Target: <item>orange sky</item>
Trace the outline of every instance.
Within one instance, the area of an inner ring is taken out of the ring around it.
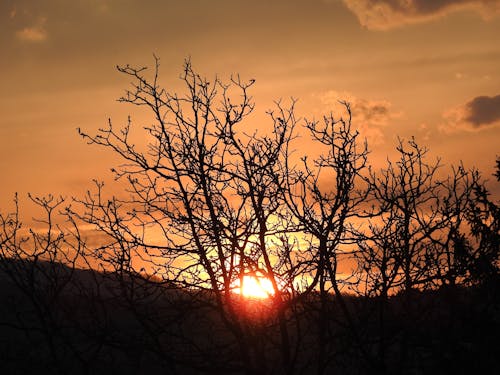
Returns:
[[[303,117],[313,117],[329,111],[337,99],[349,99],[353,104],[355,122],[369,139],[373,163],[384,159],[396,143],[396,136],[414,136],[447,164],[463,160],[467,166],[477,165],[490,180],[496,158],[500,153],[500,1],[490,0],[199,0],[71,0],[0,0],[0,210],[8,208],[14,193],[79,195],[91,185],[91,178],[109,178],[109,168],[117,163],[108,152],[85,144],[76,132],[77,126],[93,133],[111,117],[117,123],[124,123],[128,114],[140,123],[147,124],[148,118],[133,108],[115,102],[129,82],[114,69],[116,64],[152,65],[154,52],[161,58],[161,72],[165,86],[177,91],[180,87],[179,75],[184,58],[190,56],[196,70],[204,75],[228,78],[232,72],[257,80],[252,92],[257,104],[256,126],[265,126],[262,115],[278,99],[298,98],[297,113]],[[491,183],[491,189],[499,191],[499,184]]]

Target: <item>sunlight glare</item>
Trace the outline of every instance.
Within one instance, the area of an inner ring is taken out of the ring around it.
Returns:
[[[258,277],[245,275],[243,278],[243,286],[238,285],[235,289],[235,293],[241,294],[246,297],[255,298],[267,298],[275,293],[271,282],[268,278],[262,277]]]

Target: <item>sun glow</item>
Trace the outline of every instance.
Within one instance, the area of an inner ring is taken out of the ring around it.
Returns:
[[[274,290],[273,286],[271,282],[268,278],[245,275],[243,276],[242,285],[236,285],[235,292],[249,298],[268,298],[274,294]]]

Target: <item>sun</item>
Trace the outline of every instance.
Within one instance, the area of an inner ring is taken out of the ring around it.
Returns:
[[[241,294],[245,297],[254,298],[268,298],[274,294],[274,290],[273,286],[271,282],[268,278],[255,276],[246,275],[243,276],[242,285],[238,282],[234,290],[237,294]]]

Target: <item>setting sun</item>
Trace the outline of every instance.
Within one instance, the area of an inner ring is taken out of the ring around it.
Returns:
[[[243,281],[242,285],[238,285],[235,289],[235,293],[241,294],[246,297],[255,298],[267,298],[275,293],[271,282],[268,278],[251,276],[247,275],[243,277]]]

